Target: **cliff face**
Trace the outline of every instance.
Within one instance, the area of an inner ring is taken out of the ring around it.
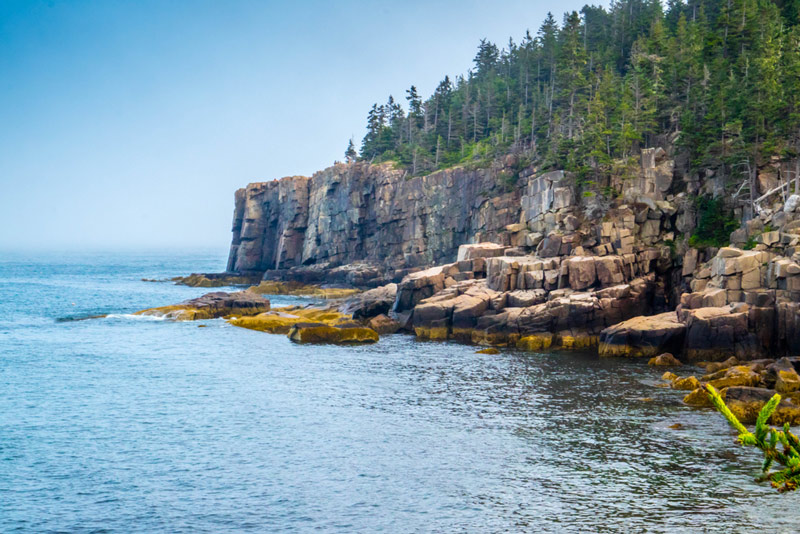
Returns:
[[[229,272],[248,273],[290,269],[302,266],[323,266],[328,268],[357,263],[366,263],[385,270],[399,270],[455,260],[459,244],[484,240],[509,242],[506,226],[519,223],[523,214],[523,197],[528,179],[523,171],[523,187],[509,187],[515,172],[507,169],[450,169],[420,177],[408,178],[405,172],[392,169],[389,165],[355,164],[339,164],[314,174],[311,178],[296,176],[263,183],[254,183],[236,192],[232,244],[228,265]],[[534,199],[525,201],[530,212],[541,210],[542,203],[553,202],[551,186],[549,182],[538,187]]]

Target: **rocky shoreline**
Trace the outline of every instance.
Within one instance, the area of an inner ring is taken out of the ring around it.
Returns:
[[[603,357],[652,358],[667,352],[682,363],[729,361],[732,356],[739,365],[727,366],[749,380],[727,387],[776,388],[766,368],[777,365],[800,351],[800,196],[776,197],[763,201],[754,217],[746,218],[740,208],[732,207],[745,222],[730,235],[730,246],[692,248],[689,236],[705,223],[695,197],[714,195],[715,182],[687,172],[668,142],[664,147],[641,150],[641,166],[633,179],[611,180],[611,196],[562,171],[540,173],[533,167],[521,168],[513,155],[486,169],[455,168],[413,178],[387,164],[339,164],[313,175],[252,184],[236,193],[231,251],[226,273],[196,274],[176,282],[203,287],[246,283],[250,294],[302,295],[330,300],[320,310],[257,310],[225,314],[237,326],[286,333],[315,314],[329,318],[310,323],[319,335],[289,336],[297,342],[371,342],[383,333],[404,332],[423,340],[451,340],[489,347],[513,347],[526,350],[591,350]],[[769,193],[780,162],[758,169],[758,186]],[[724,377],[704,375],[692,389]],[[336,330],[365,329],[358,335]],[[731,390],[731,400],[742,392]],[[516,181],[508,186],[511,171]]]

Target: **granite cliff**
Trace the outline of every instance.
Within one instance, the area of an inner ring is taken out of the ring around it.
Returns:
[[[457,167],[414,178],[388,164],[337,164],[310,177],[295,176],[251,185],[237,192],[228,274],[254,278],[347,284],[374,290],[349,300],[342,309],[363,321],[379,315],[391,315],[400,327],[421,337],[533,348],[596,348],[604,355],[653,356],[668,349],[683,359],[759,358],[772,351],[787,353],[796,349],[800,270],[795,249],[800,238],[800,223],[795,214],[800,198],[785,193],[762,199],[756,215],[748,218],[735,202],[729,206],[746,220],[731,236],[732,247],[694,249],[687,244],[698,220],[696,196],[715,193],[715,178],[686,172],[668,142],[662,147],[641,150],[639,167],[625,179],[613,180],[602,188],[561,171],[541,172],[510,155],[486,169]],[[759,193],[774,193],[773,176],[781,170],[776,164],[758,170]]]

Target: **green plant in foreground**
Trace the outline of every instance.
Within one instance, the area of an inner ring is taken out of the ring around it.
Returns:
[[[768,427],[767,422],[780,403],[781,396],[777,393],[767,402],[758,415],[754,432],[750,432],[729,409],[716,389],[709,384],[705,388],[714,406],[739,433],[738,442],[743,445],[756,447],[762,450],[764,457],[764,462],[762,466],[762,476],[757,479],[761,481],[770,481],[772,486],[780,492],[792,491],[797,489],[800,479],[800,439],[790,432],[789,423],[785,424],[783,430]],[[774,471],[770,471],[775,462],[784,468]],[[782,451],[777,448],[782,445]]]

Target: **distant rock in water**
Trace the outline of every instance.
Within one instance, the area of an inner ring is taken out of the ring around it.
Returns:
[[[185,277],[175,277],[168,280],[180,285],[184,285],[192,287],[203,287],[208,288],[217,287],[236,286],[238,285],[247,286],[259,283],[261,277],[250,275],[242,275],[227,273],[206,273],[204,274],[194,273]],[[145,281],[159,281],[157,280],[142,280]]]
[[[270,300],[247,291],[230,293],[222,292],[209,293],[197,298],[188,300],[178,304],[142,310],[135,313],[135,315],[158,316],[173,320],[182,321],[200,320],[234,316],[245,316],[256,315],[270,310]]]

